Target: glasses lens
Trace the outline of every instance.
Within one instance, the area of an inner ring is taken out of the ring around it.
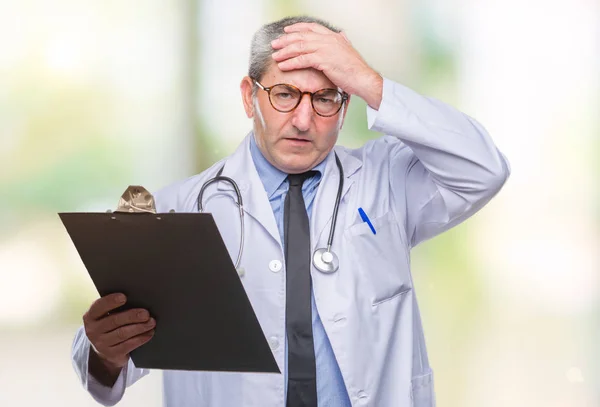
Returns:
[[[296,89],[290,86],[286,85],[275,85],[271,90],[270,95],[270,99],[273,106],[277,109],[281,111],[289,111],[293,109],[297,104],[300,97],[300,92]]]
[[[332,89],[324,89],[315,93],[313,97],[313,105],[315,110],[320,114],[324,116],[332,115],[336,113],[340,108],[342,103],[342,95],[339,91]]]

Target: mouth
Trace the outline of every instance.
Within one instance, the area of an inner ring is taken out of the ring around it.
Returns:
[[[306,138],[296,137],[288,137],[284,139],[286,140],[297,143],[308,143],[312,142],[310,140]]]

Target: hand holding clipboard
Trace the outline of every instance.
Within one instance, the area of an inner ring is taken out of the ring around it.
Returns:
[[[126,202],[119,208],[126,208],[127,212],[99,213],[63,213],[59,214],[101,298],[88,312],[92,332],[87,332],[89,339],[100,343],[99,352],[107,366],[116,368],[124,362],[124,356],[128,350],[136,367],[163,369],[255,372],[280,372],[211,213],[177,213],[155,214],[151,207],[135,212],[150,198],[140,193],[132,195],[142,202]],[[128,302],[114,308],[115,293],[125,293]],[[148,311],[148,319],[134,317],[140,309]],[[150,317],[155,318],[155,328],[148,325]],[[108,311],[108,317],[97,317]],[[123,339],[115,345],[115,338]],[[154,333],[150,339],[149,333],[154,328]]]

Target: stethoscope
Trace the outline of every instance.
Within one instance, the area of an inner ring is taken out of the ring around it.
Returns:
[[[339,261],[338,257],[331,249],[334,236],[337,217],[343,186],[344,173],[343,168],[337,154],[334,153],[339,175],[338,190],[334,207],[331,227],[326,247],[320,248],[314,251],[312,259],[316,269],[323,273],[329,274],[338,270],[339,266]],[[214,178],[210,179],[203,184],[197,198],[197,208],[200,213],[203,213],[203,207],[202,200],[205,189],[214,182],[221,181],[225,181],[232,185],[237,196],[237,200],[236,204],[239,209],[240,225],[241,234],[239,251],[235,265],[236,270],[241,274],[240,263],[244,245],[244,216],[243,203],[241,193],[237,184],[232,178],[221,175],[225,166],[222,166]]]

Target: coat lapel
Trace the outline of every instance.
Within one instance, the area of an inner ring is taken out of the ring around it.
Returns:
[[[328,157],[325,172],[321,181],[313,207],[311,223],[311,240],[313,248],[322,247],[326,244],[328,237],[339,185],[339,170],[337,166],[334,154],[332,152]],[[344,182],[340,202],[343,201],[344,197],[354,183],[353,175],[358,171],[362,165],[362,161],[351,155],[343,148],[334,148],[341,162],[344,174]],[[338,212],[338,223],[342,214]],[[341,233],[338,229],[335,233]]]
[[[280,237],[272,209],[267,195],[253,161],[250,151],[250,137],[254,137],[251,131],[230,158],[226,160],[222,175],[233,179],[238,185],[243,201],[243,207],[245,212],[252,217],[281,245]],[[219,181],[217,188],[221,191],[230,191],[234,192],[234,188],[227,181]]]

